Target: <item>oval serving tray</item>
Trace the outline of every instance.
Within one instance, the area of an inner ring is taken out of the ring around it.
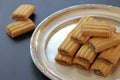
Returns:
[[[95,18],[98,20],[103,20],[111,23],[117,26],[117,31],[120,31],[120,8],[108,5],[96,4],[88,4],[84,5],[78,5],[66,8],[62,10],[56,12],[49,16],[40,23],[39,24],[35,30],[33,34],[31,39],[30,46],[31,56],[33,61],[40,71],[46,75],[48,77],[53,80],[91,80],[118,80],[116,79],[120,78],[120,62],[114,71],[108,76],[106,78],[99,76],[96,75],[88,71],[79,69],[73,66],[64,66],[57,63],[56,63],[54,59],[57,53],[57,49],[61,43],[65,38],[69,32],[73,29],[78,22],[80,18],[87,15]]]

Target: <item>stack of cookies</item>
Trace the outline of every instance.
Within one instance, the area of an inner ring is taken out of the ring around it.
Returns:
[[[84,16],[86,17],[82,17],[74,29],[70,32],[66,38],[61,44],[58,49],[58,53],[55,58],[55,61],[63,65],[73,65],[78,68],[88,70],[90,70],[96,74],[99,75],[106,77],[113,69],[117,64],[120,58],[120,35],[117,31],[116,33],[116,27],[113,25],[107,22],[103,21],[99,21],[94,18],[89,16]]]
[[[30,31],[34,30],[35,29],[35,25],[33,21],[30,19],[29,18],[31,15],[31,13],[32,15],[36,8],[34,7],[36,6],[34,6],[30,4],[22,4],[24,5],[20,5],[12,14],[12,19],[17,21],[12,23],[11,23],[6,26],[6,31],[10,37],[11,36],[13,38],[21,35]]]

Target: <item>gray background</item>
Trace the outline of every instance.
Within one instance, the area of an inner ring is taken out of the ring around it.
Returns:
[[[54,12],[58,11],[59,10],[70,6],[84,4],[106,4],[120,7],[120,0],[0,0],[0,80],[50,80],[42,74],[36,67],[32,61],[30,54],[30,50],[29,48],[30,44],[30,40],[32,33],[33,32],[30,32],[17,38],[13,39],[8,36],[5,31],[5,29],[6,25],[12,22],[14,22],[14,20],[11,20],[11,15],[14,10],[20,5],[25,3],[30,4],[31,4],[35,5],[37,9],[36,10],[35,14],[30,17],[35,23],[36,25],[38,24],[45,18]]]

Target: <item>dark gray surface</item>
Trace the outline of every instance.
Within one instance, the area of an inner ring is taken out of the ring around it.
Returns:
[[[36,25],[40,23],[46,17],[54,12],[67,7],[75,5],[84,4],[91,4],[89,3],[96,4],[106,4],[120,7],[120,0],[0,0],[0,80],[50,80],[42,74],[36,67],[32,61],[30,54],[30,50],[29,48],[30,44],[30,40],[32,33],[33,32],[30,32],[17,38],[13,39],[8,36],[5,31],[5,29],[6,25],[12,22],[14,22],[14,20],[11,20],[11,15],[14,10],[20,5],[25,3],[30,4],[31,4],[35,5],[37,9],[36,10],[35,14],[30,17],[35,23]]]

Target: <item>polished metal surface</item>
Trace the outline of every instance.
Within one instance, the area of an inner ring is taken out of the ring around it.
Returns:
[[[63,79],[68,80],[97,80],[114,80],[118,78],[120,78],[120,63],[116,68],[114,72],[107,77],[106,78],[95,75],[92,73],[91,72],[78,69],[73,66],[64,66],[57,63],[56,63],[54,59],[57,53],[57,49],[62,41],[64,40],[67,35],[75,26],[78,22],[80,18],[87,15],[92,16],[96,19],[101,21],[103,20],[111,23],[117,27],[117,31],[120,31],[120,27],[119,29],[120,23],[120,8],[112,6],[107,5],[95,4],[88,4],[84,5],[78,5],[67,8],[64,9],[52,14],[42,21],[37,27],[33,34],[31,39],[30,46],[31,56],[33,61],[40,71],[42,72],[51,79],[59,80]]]

